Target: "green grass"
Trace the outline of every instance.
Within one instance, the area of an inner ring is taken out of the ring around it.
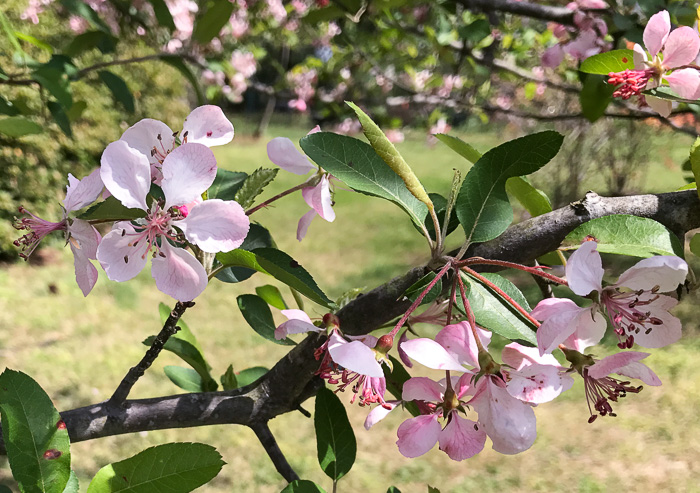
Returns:
[[[404,492],[425,491],[428,483],[445,492],[499,492],[700,491],[700,420],[699,339],[690,335],[677,345],[654,352],[648,360],[664,382],[662,387],[648,388],[617,403],[617,419],[600,419],[590,426],[581,382],[555,402],[537,408],[539,436],[531,450],[516,456],[502,456],[488,449],[471,460],[456,464],[436,449],[420,459],[402,458],[395,445],[397,425],[407,417],[396,411],[368,433],[361,426],[368,410],[347,405],[358,440],[358,457],[352,472],[340,482],[339,491],[384,492],[392,483]],[[147,271],[130,283],[111,283],[102,275],[93,293],[85,300],[74,282],[70,254],[63,249],[45,266],[14,264],[0,270],[0,356],[5,366],[27,372],[45,388],[59,409],[74,408],[107,399],[129,367],[138,361],[146,348],[140,342],[159,330],[158,302],[172,304],[172,300],[157,291]],[[277,245],[303,264],[331,298],[355,286],[373,287],[427,259],[426,243],[415,233],[407,217],[393,204],[339,189],[336,199],[337,220],[332,225],[316,218],[302,244],[295,239],[297,219],[309,209],[298,194],[252,216],[273,231]],[[105,438],[72,445],[73,463],[85,492],[90,477],[103,465],[132,455],[150,445],[172,441],[202,441],[216,446],[228,464],[217,479],[200,490],[208,492],[279,492],[284,484],[250,430],[240,426],[218,426],[206,428],[171,430]],[[236,305],[236,297],[270,281],[258,274],[242,285],[213,283],[184,317],[202,345],[216,378],[232,363],[237,371],[252,366],[272,366],[289,348],[266,343],[245,324]],[[271,427],[287,457],[300,476],[314,480],[330,491],[330,482],[318,468],[312,420],[292,412],[273,421]],[[464,162],[441,146],[425,147],[423,134],[415,133],[409,141],[398,146],[430,191],[446,192],[453,167],[468,169]],[[215,150],[221,166],[234,170],[250,171],[261,166],[269,166],[263,142],[254,142],[240,130],[251,126],[234,121],[239,134],[231,145]],[[180,392],[163,374],[164,365],[182,364],[174,355],[165,352],[134,388],[132,397],[149,397]],[[683,184],[680,173],[682,151],[677,151],[670,166],[650,155],[650,175],[663,177],[654,190],[672,190]],[[502,131],[461,136],[483,151],[514,135]],[[691,335],[697,333],[697,296],[693,295],[676,310]],[[297,139],[305,134],[304,122],[279,121],[269,133]],[[265,198],[298,183],[298,177],[280,172],[279,179],[265,193]],[[9,468],[3,458],[0,483],[12,484]],[[309,304],[312,317],[324,313]],[[303,406],[313,411],[312,399]],[[613,349],[602,347],[600,355]],[[457,232],[451,242],[460,242]]]

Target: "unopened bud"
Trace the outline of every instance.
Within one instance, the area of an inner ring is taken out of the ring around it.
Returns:
[[[393,347],[394,337],[390,334],[386,334],[380,337],[379,337],[376,345],[375,350],[385,354]]]
[[[334,314],[330,313],[328,313],[323,316],[323,324],[326,328],[333,327],[339,327],[340,325],[340,321],[338,317]]]

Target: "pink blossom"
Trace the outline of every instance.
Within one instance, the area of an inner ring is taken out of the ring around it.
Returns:
[[[552,354],[540,355],[538,348],[523,346],[517,343],[512,343],[505,346],[502,355],[503,365],[502,370],[506,377],[507,383],[506,388],[512,396],[529,403],[538,404],[551,401],[565,391],[571,388],[573,384],[573,380],[559,364]]]
[[[651,17],[643,33],[644,44],[651,58],[639,44],[634,45],[634,59],[635,69],[617,73],[608,74],[610,84],[619,86],[613,96],[627,99],[634,95],[641,96],[642,91],[660,86],[666,82],[674,92],[683,98],[690,99],[700,99],[700,73],[695,68],[680,68],[694,61],[700,50],[700,38],[697,31],[687,26],[682,26],[671,31],[670,17],[668,12],[664,10]],[[671,101],[646,95],[645,101],[653,110],[665,117],[671,113],[672,107]]]
[[[479,453],[484,447],[486,435],[480,424],[461,416],[460,408],[471,389],[469,381],[471,375],[465,374],[458,378],[452,379],[452,384],[448,390],[445,380],[437,382],[425,377],[413,377],[405,383],[403,389],[403,397],[404,401],[417,400],[424,402],[432,412],[405,420],[397,430],[397,444],[401,454],[412,459],[428,452],[439,442],[439,449],[443,451],[452,459],[458,461],[467,459]],[[445,423],[444,427],[438,422],[442,418]]]
[[[256,73],[256,61],[254,56],[252,53],[239,50],[235,50],[231,56],[231,66],[238,72],[242,74],[245,78],[249,78]]]
[[[518,453],[530,447],[536,438],[535,417],[531,406],[510,394],[507,389],[507,384],[502,375],[489,373],[481,375],[474,387],[473,397],[465,403],[472,405],[479,415],[478,422],[492,440],[494,450],[506,454]],[[403,349],[409,357],[429,368],[462,372],[473,375],[479,370],[479,350],[472,332],[467,322],[461,322],[447,326],[436,336],[436,340],[426,339],[413,339],[402,344]],[[487,347],[490,340],[490,334],[482,329],[476,328],[482,347]],[[536,385],[543,387],[554,385],[564,386],[554,380]],[[516,381],[514,385],[518,386],[518,391],[514,392],[522,397],[524,393],[520,382]],[[551,392],[541,391],[530,394],[540,396]],[[522,379],[528,378],[530,374],[523,372]],[[537,382],[543,378],[538,374],[535,378]],[[472,366],[474,370],[467,369],[464,365]]]
[[[686,262],[676,256],[656,256],[643,259],[620,276],[617,283],[603,288],[602,283],[604,272],[596,241],[586,241],[571,255],[566,267],[567,280],[572,291],[581,296],[593,295],[594,304],[587,308],[579,308],[571,300],[549,299],[541,301],[532,313],[533,317],[544,321],[537,334],[539,348],[542,354],[550,352],[560,343],[574,339],[579,350],[599,342],[603,337],[606,324],[599,312],[605,312],[610,319],[621,348],[630,348],[635,342],[643,347],[655,348],[662,347],[677,341],[681,335],[681,323],[668,312],[678,302],[674,298],[657,293],[671,291],[684,282],[688,271]]]
[[[162,177],[160,169],[164,160],[176,147],[176,134],[165,123],[152,119],[143,119],[127,129],[119,139],[136,152],[146,157],[151,167],[151,179],[158,184]],[[195,108],[186,118],[180,136],[183,143],[200,143],[209,147],[227,144],[234,138],[234,127],[218,106],[206,105]]]
[[[386,136],[389,141],[393,143],[399,143],[403,142],[405,138],[404,134],[401,130],[397,129],[388,129],[385,133]]]
[[[281,312],[288,320],[279,325],[275,330],[274,335],[277,340],[285,339],[288,335],[302,333],[306,333],[311,331],[318,332],[322,331],[324,329],[315,325],[314,325],[308,315],[304,311],[296,309],[281,310]]]
[[[112,231],[105,236],[97,251],[97,257],[110,279],[121,282],[131,279],[145,267],[149,254],[153,254],[152,273],[158,289],[180,301],[191,301],[205,289],[208,281],[205,269],[195,257],[178,245],[185,246],[187,241],[197,245],[202,251],[212,253],[232,250],[240,246],[248,233],[249,221],[241,206],[234,201],[207,200],[193,206],[185,218],[176,207],[192,202],[208,189],[216,175],[216,161],[211,150],[201,143],[185,143],[164,156],[161,169],[162,175],[161,187],[165,196],[165,202],[154,201],[149,207],[146,201],[151,181],[150,165],[146,156],[121,139],[107,146],[101,160],[101,177],[109,191],[125,206],[146,211],[146,218],[132,223],[116,223]],[[198,136],[202,130],[193,124],[193,135]]]
[[[56,223],[44,220],[20,206],[20,212],[28,214],[30,218],[22,218],[14,225],[16,229],[29,231],[13,243],[22,249],[20,256],[26,259],[36,248],[42,239],[54,231],[64,231],[74,257],[74,264],[76,280],[83,294],[87,296],[94,286],[98,277],[97,270],[90,260],[97,260],[96,253],[101,240],[100,235],[94,227],[85,220],[68,218],[69,213],[79,210],[98,199],[104,187],[100,175],[100,170],[96,169],[89,175],[81,180],[76,179],[72,174],[68,174],[68,184],[65,198],[63,202],[64,215],[61,221]]]
[[[267,11],[279,25],[281,23],[287,18],[287,13],[285,8],[281,0],[267,0]]]
[[[624,381],[608,376],[613,373],[641,380],[648,385],[655,386],[661,385],[661,381],[655,373],[640,361],[650,355],[647,353],[628,351],[624,351],[605,358],[579,370],[583,377],[590,415],[589,423],[594,421],[598,417],[593,412],[593,408],[602,416],[616,416],[609,401],[617,402],[618,398],[624,397],[629,393],[637,393],[643,390],[641,386],[637,387],[630,385],[630,381]]]
[[[330,187],[330,175],[322,171],[298,151],[290,138],[278,137],[271,140],[267,146],[268,158],[283,169],[297,175],[307,174],[310,170],[318,172],[307,181],[309,185],[302,188],[302,196],[311,209],[300,219],[297,229],[297,241],[302,241],[306,234],[311,221],[318,215],[328,222],[333,222],[335,218],[335,213],[332,207],[332,195]],[[308,133],[318,131],[315,129]]]

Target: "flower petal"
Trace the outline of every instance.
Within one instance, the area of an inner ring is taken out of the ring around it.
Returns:
[[[682,325],[679,319],[669,313],[669,310],[675,306],[679,301],[669,296],[660,295],[654,301],[642,307],[642,311],[649,312],[650,316],[661,322],[657,325],[647,323],[638,333],[633,334],[635,343],[646,348],[661,348],[676,342],[682,337]]]
[[[401,401],[391,400],[393,401],[387,401],[383,404],[377,406],[369,412],[364,422],[364,426],[366,430],[368,430],[377,423],[386,417],[392,410],[396,408]]]
[[[622,351],[604,358],[588,368],[588,375],[596,380],[607,376],[612,373],[623,375],[641,380],[649,385],[656,386],[661,385],[661,381],[655,373],[640,361],[649,356],[649,353],[630,351]]]
[[[471,329],[468,322],[460,322],[460,323],[445,326],[435,337],[435,341],[448,351],[447,352],[463,365],[465,364],[477,368],[479,367],[478,358],[478,348]],[[476,328],[483,347],[488,347],[491,337],[490,333],[480,328]]]
[[[543,54],[541,58],[541,63],[543,67],[551,68],[555,68],[559,66],[564,59],[565,53],[560,43],[557,44],[546,49]]]
[[[534,412],[531,406],[511,396],[505,388],[495,382],[493,377],[486,376],[479,382],[483,387],[470,402],[479,415],[478,420],[493,443],[493,449],[503,454],[515,454],[526,450],[532,446],[536,437],[536,421]]]
[[[429,402],[442,402],[445,390],[445,386],[427,377],[413,377],[405,382],[402,391],[402,400],[406,401],[419,400]]]
[[[124,132],[120,139],[134,149],[138,151],[155,163],[158,160],[151,158],[154,147],[161,156],[165,155],[173,149],[175,142],[173,135],[173,131],[164,123],[160,121],[152,119],[142,119]]]
[[[182,230],[188,240],[198,246],[205,252],[213,253],[222,252],[228,252],[240,246],[249,232],[250,222],[242,207],[236,201],[225,201],[218,199],[211,199],[194,206],[186,217],[173,223],[177,227]]]
[[[296,309],[289,309],[287,310],[281,310],[281,313],[288,318],[288,321],[284,322],[277,327],[274,333],[277,340],[283,339],[290,334],[305,333],[311,331],[319,332],[323,329],[314,325],[308,315],[304,311]]]
[[[208,282],[206,271],[199,261],[191,254],[184,249],[174,247],[164,240],[161,245],[160,252],[152,261],[151,273],[156,282],[157,289],[181,302],[191,301],[204,291]]]
[[[412,458],[420,456],[431,450],[437,442],[441,431],[441,427],[437,420],[438,415],[422,415],[404,421],[397,430],[398,441],[396,442],[401,454],[408,458]]]
[[[377,361],[373,350],[368,347],[361,341],[356,341],[348,342],[340,336],[335,330],[329,338],[328,351],[335,363],[347,369],[363,375],[380,378],[384,376],[381,366]]]
[[[77,283],[84,295],[87,296],[90,292],[96,283],[98,278],[98,271],[87,256],[85,251],[76,246],[73,242],[70,242],[70,246],[74,257],[74,265],[76,280]]]
[[[601,257],[597,250],[597,242],[593,241],[584,241],[581,245],[570,257],[566,266],[566,276],[570,289],[575,293],[581,296],[586,296],[593,291],[602,291],[602,280],[604,273]]]
[[[92,259],[96,259],[98,245],[102,239],[99,233],[91,224],[86,221],[78,219],[74,219],[68,227],[68,232],[70,236],[71,240],[69,240],[73,246],[76,241],[77,243],[76,247],[83,251],[87,258]]]
[[[681,258],[674,256],[655,256],[643,259],[623,273],[619,278],[615,286],[624,286],[634,291],[643,290],[649,290],[658,285],[660,292],[667,292],[675,290],[679,285],[684,283],[688,272],[688,267],[686,262]]]
[[[148,243],[144,240],[140,241],[136,246],[130,245],[135,239],[133,228],[127,223],[118,223],[113,230],[104,236],[97,250],[97,258],[110,280],[121,282],[129,280],[136,276],[146,265],[148,257]]]
[[[507,390],[509,394],[518,399],[528,403],[538,404],[551,401],[564,391],[569,389],[573,384],[573,379],[568,375],[562,373],[558,366],[536,364],[532,364],[517,371],[508,371],[509,380],[507,383]]]
[[[643,41],[645,46],[650,53],[652,57],[656,56],[663,46],[669,36],[671,28],[669,12],[665,10],[653,15],[649,20],[643,32]]]
[[[653,111],[657,112],[660,116],[664,117],[668,117],[671,113],[673,106],[672,102],[668,100],[656,97],[650,95],[646,95],[645,100],[647,104]]]
[[[405,330],[401,335],[398,342],[397,350],[400,358],[405,367],[411,368],[413,367],[413,363],[403,349],[402,344],[408,340],[407,333],[408,335],[408,330]]]
[[[573,301],[566,299],[549,298],[540,302],[532,313],[535,318],[539,319],[543,318],[538,309],[544,305],[541,311],[551,315],[543,321],[536,334],[539,350],[541,355],[550,353],[560,344],[573,334],[590,346],[598,342],[603,336],[607,325],[603,316],[595,312],[595,306],[584,308],[578,307]],[[551,312],[552,307],[557,307],[557,312]]]
[[[275,164],[286,171],[290,172],[297,175],[302,175],[306,174],[310,171],[314,171],[318,168],[310,162],[307,157],[300,153],[290,139],[283,137],[276,137],[267,143],[267,151],[269,159]]]
[[[120,140],[110,143],[103,153],[101,159],[100,175],[103,183],[110,193],[126,207],[147,210],[146,197],[151,187],[151,174],[149,162],[145,155],[129,146],[126,142]]]
[[[430,339],[424,338],[409,340],[402,344],[403,351],[411,358],[421,364],[429,368],[440,370],[452,370],[462,372],[466,370],[445,348],[438,343]]]
[[[317,212],[312,209],[301,217],[298,223],[297,230],[297,237],[296,235],[298,241],[302,241],[305,236],[306,236],[308,228],[313,219],[317,216]]]
[[[329,222],[333,222],[335,218],[335,213],[332,207],[332,202],[329,184],[329,179],[328,175],[324,175],[319,183],[314,187],[307,187],[302,189],[302,196],[309,206],[313,209],[324,219]]]
[[[700,96],[700,74],[697,69],[687,68],[676,70],[670,74],[664,76],[665,80],[669,83],[670,88],[676,93],[683,98],[697,100]]]
[[[184,120],[182,137],[186,134],[187,143],[199,143],[209,147],[227,144],[232,141],[234,134],[234,128],[232,124],[226,117],[220,107],[213,105],[206,105],[195,108]]]
[[[664,67],[669,68],[676,68],[694,62],[700,50],[700,38],[696,30],[688,26],[681,26],[671,32],[666,41],[663,50],[664,57],[663,62]]]
[[[165,206],[166,210],[173,206],[178,206],[186,204],[194,200],[210,187],[216,177],[217,165],[213,152],[206,146],[196,143],[188,143],[180,146],[170,153],[165,159],[161,169],[163,176],[161,184],[166,200]]]
[[[102,181],[99,167],[87,176],[78,181],[73,175],[69,173],[68,178],[68,184],[66,196],[63,202],[65,210],[69,212],[78,210],[94,202],[101,194],[104,187]]]
[[[636,70],[646,70],[646,63],[648,60],[647,54],[643,47],[636,43],[633,48],[633,56],[634,66]]]
[[[515,343],[510,343],[504,347],[501,358],[503,363],[511,367],[516,370],[518,370],[536,363],[542,365],[560,366],[556,358],[551,354],[540,355],[538,347],[528,347]]]
[[[461,461],[472,457],[482,451],[484,447],[486,439],[486,433],[478,424],[470,420],[462,418],[456,413],[451,413],[451,419],[439,435],[439,448],[446,453],[452,460]]]

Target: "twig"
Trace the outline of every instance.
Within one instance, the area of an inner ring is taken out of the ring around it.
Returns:
[[[574,25],[574,10],[563,7],[542,5],[525,1],[511,0],[457,0],[461,5],[468,9],[479,9],[485,12],[493,11],[513,14],[520,16],[555,22],[566,25]],[[592,12],[605,13],[608,9],[586,9]]]
[[[249,426],[254,432],[263,447],[273,463],[276,469],[288,483],[299,479],[299,477],[288,462],[279,447],[267,424],[268,423],[254,423]]]
[[[176,333],[179,329],[177,323],[188,307],[194,306],[194,302],[177,302],[174,309],[170,314],[163,327],[139,363],[129,370],[113,394],[107,402],[107,407],[118,407],[123,405],[132,388],[138,380],[153,363],[160,353],[170,337]]]

